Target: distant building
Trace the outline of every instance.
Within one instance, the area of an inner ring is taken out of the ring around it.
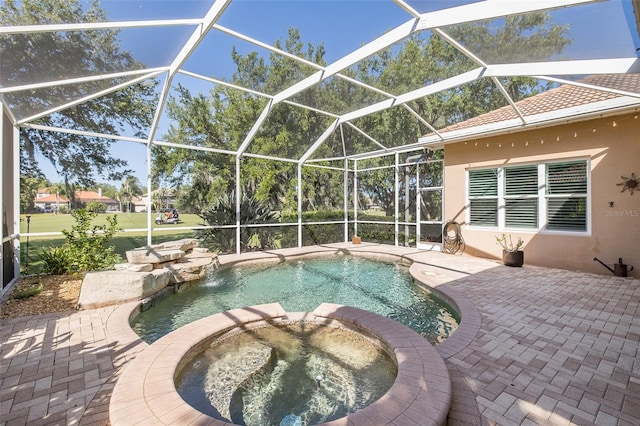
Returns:
[[[151,210],[154,211],[158,202],[158,197],[161,197],[161,208],[169,208],[173,209],[175,206],[176,193],[175,189],[163,188],[159,190],[154,190],[151,192],[152,204]],[[130,201],[133,206],[133,211],[138,212],[147,212],[147,193],[139,196],[133,196]]]
[[[49,193],[49,188],[38,189],[34,202],[34,206],[38,211],[43,212],[57,212],[62,206],[68,210],[70,206],[70,200],[66,197],[62,195],[53,194]]]
[[[52,194],[51,188],[42,188],[37,191],[36,198],[34,201],[35,208],[39,211],[44,212],[55,212],[59,210],[61,206],[66,206],[67,209],[70,209],[70,200],[66,197],[62,195]],[[119,211],[120,206],[118,201],[102,195],[102,190],[98,188],[98,192],[94,191],[75,191],[75,202],[78,207],[83,207],[90,202],[95,201],[105,204],[107,212],[114,212]]]
[[[132,211],[135,212],[146,212],[147,208],[147,198],[146,194],[141,196],[135,196],[131,197],[131,201],[130,202],[133,207]]]

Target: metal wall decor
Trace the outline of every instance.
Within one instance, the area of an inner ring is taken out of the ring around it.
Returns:
[[[632,196],[634,192],[634,191],[638,189],[640,189],[640,178],[636,178],[634,173],[632,173],[630,178],[622,176],[621,175],[621,179],[624,181],[615,185],[619,186],[623,186],[621,192],[628,190]]]

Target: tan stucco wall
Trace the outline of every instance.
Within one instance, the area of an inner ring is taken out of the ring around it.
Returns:
[[[640,111],[628,114],[569,124],[458,143],[445,146],[445,220],[457,220],[462,226],[462,233],[466,243],[466,254],[484,257],[501,258],[501,248],[496,244],[495,237],[502,234],[502,230],[473,229],[467,226],[465,171],[470,168],[499,166],[555,160],[586,158],[591,160],[591,201],[590,206],[591,228],[590,236],[556,235],[534,232],[510,232],[514,237],[521,236],[525,241],[525,263],[560,268],[610,274],[603,266],[593,260],[596,256],[611,267],[622,257],[624,263],[640,269],[640,188],[632,195],[615,184],[622,182],[621,176],[630,177],[632,172],[640,179]],[[639,277],[639,271],[635,270],[628,275]],[[614,207],[609,207],[609,202],[614,202]]]

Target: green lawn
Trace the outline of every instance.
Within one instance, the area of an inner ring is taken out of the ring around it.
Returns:
[[[70,230],[75,221],[70,214],[39,213],[30,215],[29,233],[54,232],[61,232],[63,229]],[[147,227],[147,213],[116,213],[119,227],[123,229],[138,229]],[[154,228],[163,229],[173,227],[190,227],[202,225],[202,219],[194,214],[180,214],[180,223],[176,225],[158,225],[152,224]],[[107,224],[106,217],[114,214],[99,214],[92,223],[99,225]],[[20,226],[20,231],[22,235],[27,232],[27,221],[25,215],[21,215]],[[156,214],[152,213],[151,219],[155,220]]]
[[[49,248],[62,245],[65,240],[64,235],[44,236],[30,236],[21,235],[21,266],[23,273],[37,274],[42,272],[41,253]],[[196,214],[180,214],[180,224],[174,225],[153,225],[152,242],[155,244],[175,240],[194,237],[194,231],[175,228],[184,227],[200,226],[202,221]],[[31,214],[29,226],[29,233],[58,232],[71,229],[75,222],[71,214],[63,214],[55,215],[51,213]],[[147,232],[122,232],[116,234],[111,242],[124,262],[126,258],[125,251],[146,245],[147,241]],[[147,228],[147,213],[117,213],[118,226],[123,229],[136,229]],[[114,216],[111,214],[100,214],[91,223],[96,225],[107,224],[105,216]],[[21,234],[25,234],[27,230],[27,218],[22,214],[21,219]],[[29,259],[27,272],[27,251]],[[156,219],[154,214],[151,219]]]

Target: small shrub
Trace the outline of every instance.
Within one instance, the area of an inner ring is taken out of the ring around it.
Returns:
[[[91,201],[86,204],[86,208],[85,210],[90,212],[97,213],[102,213],[106,212],[107,207],[106,204],[102,203],[98,201]]]
[[[43,289],[43,283],[34,283],[24,288],[17,288],[12,294],[12,298],[17,300],[26,299],[34,296],[40,293]]]
[[[43,250],[40,257],[43,263],[43,269],[46,274],[53,275],[60,275],[69,272],[69,257],[65,245],[58,247],[50,247],[47,249]]]
[[[88,211],[84,209],[73,210],[72,215],[76,222],[70,230],[62,230],[66,240],[62,246],[49,248],[41,253],[45,272],[49,274],[59,275],[59,274],[110,269],[120,260],[120,256],[115,252],[115,247],[108,245],[113,236],[118,231],[116,215],[106,217],[108,225],[92,225],[91,221],[96,217],[97,213]]]

